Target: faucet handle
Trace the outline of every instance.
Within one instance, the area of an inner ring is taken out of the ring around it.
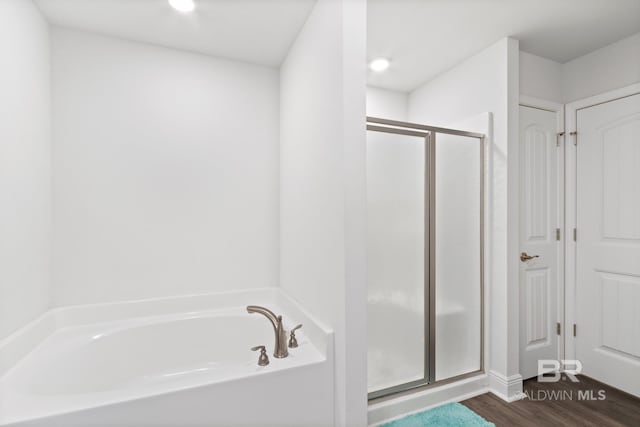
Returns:
[[[290,332],[290,337],[288,345],[289,348],[294,348],[298,347],[298,343],[295,335],[295,331],[303,326],[302,324],[299,324],[293,328]]]
[[[259,367],[260,366],[265,366],[269,364],[269,359],[264,345],[259,345],[261,346],[256,346],[251,348],[252,351],[256,351],[260,350],[260,354],[258,362]]]

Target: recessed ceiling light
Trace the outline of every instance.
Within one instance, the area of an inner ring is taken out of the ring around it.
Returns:
[[[195,9],[195,5],[194,0],[169,0],[169,4],[175,9],[179,11],[184,13],[191,12]]]
[[[372,70],[376,72],[381,72],[386,70],[390,65],[390,63],[388,59],[384,58],[379,58],[370,62],[369,67]]]

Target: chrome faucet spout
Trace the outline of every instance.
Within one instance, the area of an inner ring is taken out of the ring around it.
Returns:
[[[277,329],[277,326],[279,321],[277,316],[270,310],[264,307],[258,306],[249,305],[248,307],[247,305],[247,312],[250,313],[258,313],[263,315],[269,319],[275,329]]]
[[[264,307],[251,305],[246,308],[248,313],[259,313],[266,317],[271,323],[273,327],[275,335],[275,340],[274,357],[279,358],[285,358],[288,356],[288,352],[286,340],[286,332],[283,325],[282,316],[277,316],[270,310]]]

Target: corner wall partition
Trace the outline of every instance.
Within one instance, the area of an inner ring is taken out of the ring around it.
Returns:
[[[367,117],[367,202],[368,310],[368,400],[379,399],[475,375],[484,371],[484,327],[483,300],[485,135],[477,133],[371,117]]]

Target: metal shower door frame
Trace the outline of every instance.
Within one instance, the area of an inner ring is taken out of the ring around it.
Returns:
[[[424,375],[422,379],[417,380],[378,390],[368,393],[369,400],[383,397],[430,384],[434,381],[435,369],[435,341],[430,342],[433,335],[431,327],[435,333],[435,322],[431,322],[431,317],[435,317],[435,289],[432,289],[431,283],[435,284],[435,277],[431,275],[432,251],[430,235],[434,232],[432,225],[434,202],[432,188],[434,177],[432,164],[435,160],[435,142],[433,132],[426,131],[394,128],[367,124],[367,130],[371,131],[419,137],[424,139],[425,151],[424,198],[425,224],[429,224],[424,231],[424,330],[429,340],[425,342]]]
[[[484,373],[484,334],[485,330],[484,319],[484,287],[485,211],[485,164],[486,138],[484,134],[453,129],[444,128],[367,116],[366,130],[371,131],[421,137],[425,138],[425,183],[424,187],[425,213],[425,238],[424,255],[425,275],[424,329],[428,336],[426,340],[424,374],[422,379],[378,390],[368,393],[369,401],[381,401],[398,395],[423,390],[427,388],[453,382]],[[436,203],[435,199],[436,191],[436,133],[476,138],[479,142],[480,162],[480,272],[480,369],[443,380],[437,381],[435,375],[436,317],[435,319],[436,283],[435,269]]]

